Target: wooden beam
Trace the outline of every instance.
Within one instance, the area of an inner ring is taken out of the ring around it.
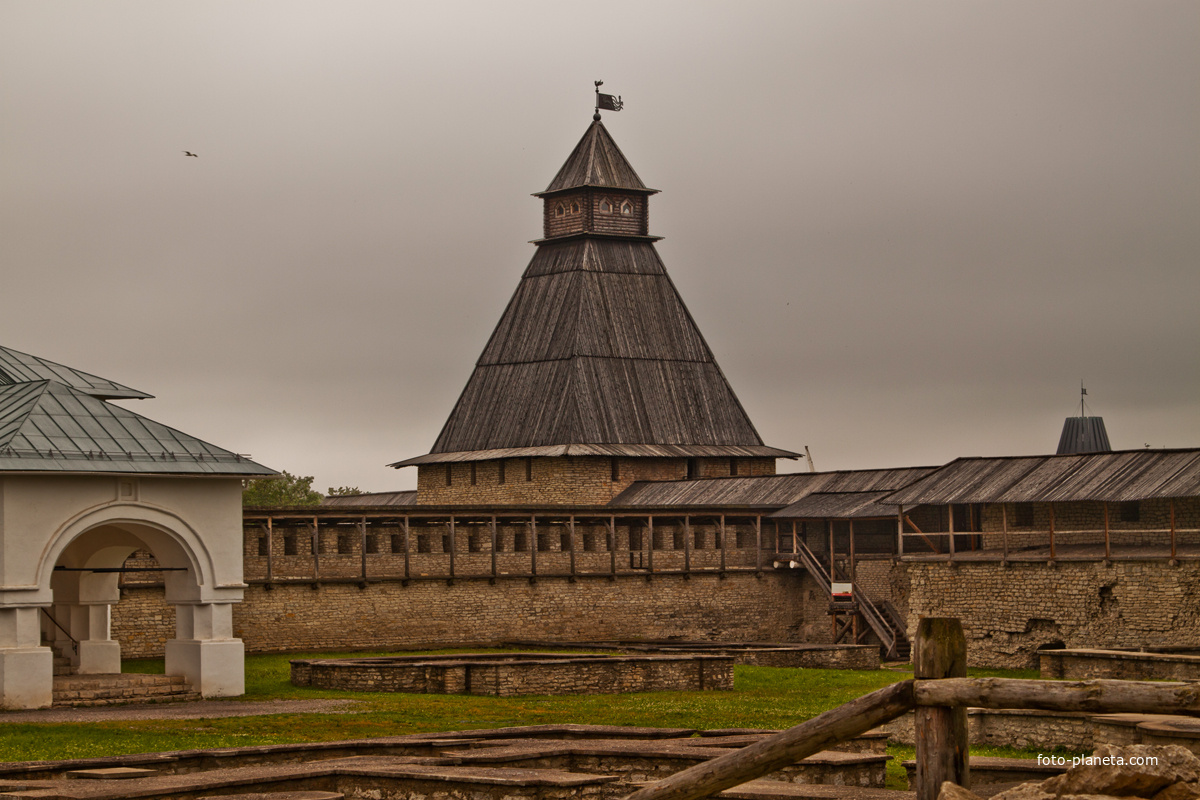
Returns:
[[[576,575],[575,533],[575,516],[572,514],[569,519],[569,541],[568,545],[570,557],[570,575],[573,579]]]
[[[684,569],[686,574],[690,574],[691,569],[692,533],[690,522],[690,515],[684,515]]]
[[[830,566],[829,575],[831,583],[836,581],[835,554],[835,537],[832,519],[827,518],[826,523],[829,545],[829,560]],[[832,584],[829,589],[832,591]]]
[[[721,514],[719,523],[720,541],[721,548],[720,551],[720,567],[721,573],[725,571],[727,563],[727,539],[726,532],[725,515]]]
[[[625,800],[698,800],[790,765],[831,745],[859,735],[904,714],[913,707],[912,680],[894,684],[826,712],[797,726],[679,772],[642,788],[628,796]]]
[[[755,516],[756,550],[756,571],[762,571],[762,541],[761,514]]]
[[[1055,523],[1054,506],[1053,502],[1048,503],[1049,511],[1049,541],[1050,559],[1052,560],[1056,558],[1055,545]]]
[[[320,575],[319,566],[319,541],[318,518],[314,516],[312,519],[312,551],[314,572],[313,576],[315,580],[319,580]]]
[[[1104,522],[1105,560],[1109,559],[1111,556],[1110,531],[1109,503],[1106,501],[1103,502]]]
[[[947,505],[948,529],[949,537],[949,552],[950,560],[954,560],[956,552],[954,516],[954,507],[952,503]],[[917,800],[923,800],[921,797]]]
[[[411,578],[411,556],[410,529],[409,516],[404,516],[403,521],[404,561],[404,579],[407,580]]]
[[[266,580],[271,583],[273,576],[273,530],[272,519],[268,516],[265,528],[267,537],[267,559]]]
[[[360,530],[361,580],[365,583],[367,579],[367,525],[366,518],[362,517],[358,524]]]
[[[648,515],[648,520],[647,539],[646,543],[648,555],[647,560],[647,567],[649,575],[654,573],[654,519],[653,515]]]
[[[854,532],[854,526],[853,519],[848,519],[848,525],[849,537],[850,581],[852,584],[856,583],[856,570],[855,555]]]
[[[1171,560],[1175,561],[1175,498],[1171,498]],[[268,555],[270,555],[271,551],[267,551]]]
[[[941,554],[940,548],[927,536],[920,529],[911,519],[908,515],[904,515],[903,520],[909,524],[921,537],[935,554]]]
[[[608,528],[609,530],[609,536],[610,570],[610,576],[615,578],[617,571],[617,537],[615,527],[615,515],[610,515]]]
[[[492,515],[489,522],[491,550],[491,576],[494,580],[498,574],[497,554],[498,542],[496,516]]]
[[[1007,562],[1008,552],[1008,546],[1007,503],[1001,503],[1002,519],[1002,539],[1003,559]]]
[[[915,784],[916,800],[937,800],[941,785],[947,781],[966,788],[970,787],[968,755],[968,735],[966,707],[954,704],[918,706],[915,711],[914,726],[916,734],[916,771]],[[961,623],[958,619],[926,617],[918,621],[914,657],[914,672],[917,679],[961,678],[966,676],[966,643]]]
[[[448,523],[449,543],[449,577],[451,580],[455,578],[455,562],[456,540],[456,523],[455,516],[451,515]]]
[[[530,514],[530,538],[531,568],[531,576],[537,577],[537,558],[538,542],[536,522],[536,515]]]
[[[1128,681],[1107,679],[1079,681],[1051,681],[991,678],[950,678],[942,680],[922,680],[918,678],[915,687],[915,701],[918,707],[935,706],[949,706],[1000,709],[1023,709],[1102,714],[1115,713],[1168,714],[1200,716],[1200,684],[1189,682]]]

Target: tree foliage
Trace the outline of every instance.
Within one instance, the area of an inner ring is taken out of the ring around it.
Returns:
[[[341,486],[342,487],[329,487],[329,488],[326,494],[331,497],[352,496],[358,496],[366,493],[357,487]]]
[[[284,471],[279,476],[271,478],[252,479],[244,482],[243,499],[243,507],[280,507],[313,506],[319,505],[324,497],[320,493],[312,489],[313,476],[297,476]]]

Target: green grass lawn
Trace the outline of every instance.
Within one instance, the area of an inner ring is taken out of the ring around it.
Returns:
[[[791,727],[828,709],[912,675],[902,670],[863,671],[735,667],[735,690],[728,692],[665,692],[611,695],[498,697],[380,693],[355,693],[295,687],[289,683],[289,660],[304,657],[346,657],[350,654],[251,655],[246,657],[246,694],[238,700],[342,698],[360,701],[353,713],[282,715],[192,720],[155,720],[56,724],[7,724],[0,728],[0,761],[76,758],[157,751],[377,737],[423,732],[554,723],[575,723],[708,729],[732,727],[775,729]],[[162,659],[125,661],[124,672],[162,673]],[[970,674],[1036,678],[1034,671],[974,671]],[[899,759],[892,766],[890,785],[902,786]],[[988,751],[986,755],[1034,755],[1015,751]],[[911,758],[911,749],[894,748],[893,755]]]

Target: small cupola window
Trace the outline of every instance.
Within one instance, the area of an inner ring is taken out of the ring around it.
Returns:
[[[577,200],[571,203],[570,210],[572,214],[576,214],[580,213],[580,206]]]
[[[565,213],[565,208],[561,203],[556,205],[554,212],[555,217],[562,217]]]
[[[602,198],[599,204],[599,208],[600,212],[605,213],[612,213],[613,207],[611,203],[608,198]]]
[[[621,203],[620,210],[621,215],[633,215],[633,205],[630,201],[626,200]]]

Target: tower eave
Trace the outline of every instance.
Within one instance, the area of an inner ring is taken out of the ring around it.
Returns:
[[[624,187],[620,186],[612,186],[588,183],[571,186],[558,189],[531,193],[533,197],[544,198],[571,193],[584,189],[590,189],[600,191],[614,191],[650,195],[661,193],[659,189]]]
[[[589,238],[611,240],[637,241],[654,243],[663,239],[664,237],[652,235],[630,234],[613,234],[591,231],[581,231],[533,240],[529,240],[529,243],[539,246],[550,243]]]

